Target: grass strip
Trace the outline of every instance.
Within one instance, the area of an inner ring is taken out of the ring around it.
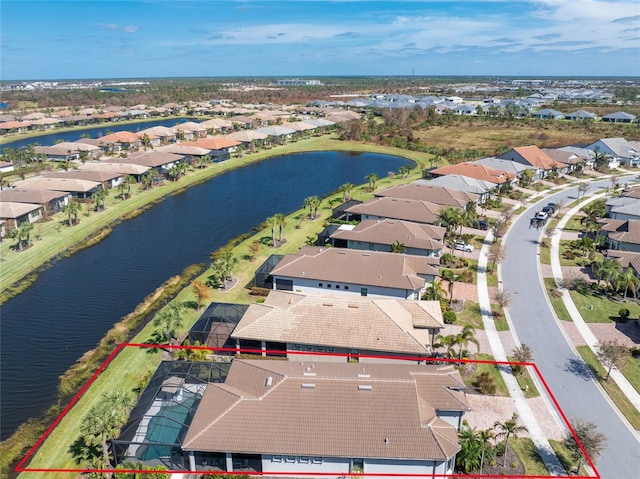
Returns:
[[[622,413],[636,430],[640,430],[640,412],[632,404],[613,380],[605,381],[606,373],[605,369],[599,361],[589,346],[583,345],[576,348],[584,361],[594,374],[595,378],[603,388]]]
[[[509,445],[516,453],[523,464],[526,476],[541,476],[548,475],[549,473],[534,443],[530,438],[521,437],[514,439],[510,439]]]
[[[562,298],[556,297],[551,293],[556,289],[556,284],[554,278],[544,278],[544,282],[548,297],[550,301],[557,316],[560,320],[572,322],[572,319],[565,306]]]

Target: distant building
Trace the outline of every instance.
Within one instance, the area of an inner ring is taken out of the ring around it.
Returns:
[[[278,86],[316,86],[323,85],[322,81],[316,80],[290,79],[284,79],[282,80],[278,80],[277,83]]]

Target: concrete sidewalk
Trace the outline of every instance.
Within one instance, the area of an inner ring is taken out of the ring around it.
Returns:
[[[510,367],[506,366],[499,366],[500,372],[512,398],[519,415],[550,474],[554,476],[567,476],[566,472],[561,464],[531,409]],[[488,260],[487,255],[489,247],[494,239],[491,230],[486,237],[482,246],[478,263],[477,283],[479,303],[485,332],[495,361],[505,362],[508,360],[493,320],[487,282],[487,266]],[[545,394],[543,389],[540,394]]]

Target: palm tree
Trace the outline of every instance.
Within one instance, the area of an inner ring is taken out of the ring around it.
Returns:
[[[71,160],[66,159],[59,162],[57,168],[66,172],[67,172],[72,169],[76,169],[79,167]]]
[[[474,202],[469,202],[461,213],[460,216],[460,234],[462,234],[462,226],[468,226],[472,225],[474,221],[479,217],[476,211],[476,206]]]
[[[626,267],[622,272],[613,277],[615,277],[617,281],[618,290],[624,287],[624,291],[623,298],[626,298],[630,288],[633,295],[634,299],[637,299],[637,291],[640,285],[640,279],[635,274],[635,273],[631,267]]]
[[[78,216],[80,212],[82,207],[80,203],[73,201],[71,201],[61,209],[68,214],[68,226],[72,226],[78,222]]]
[[[424,300],[439,301],[443,299],[445,295],[445,292],[442,286],[442,281],[432,281],[426,289],[423,298]]]
[[[467,473],[477,469],[480,462],[480,457],[482,445],[480,437],[475,428],[471,428],[465,420],[458,432],[458,437],[460,450],[456,456],[456,467]]]
[[[446,227],[447,232],[450,233],[456,229],[458,225],[460,225],[462,221],[462,212],[459,208],[448,206],[440,211],[436,217],[439,222]]]
[[[17,244],[19,251],[23,251],[23,246],[29,247],[31,242],[30,241],[30,233],[33,229],[34,225],[28,221],[25,221],[20,224],[18,228],[16,237],[18,242]]]
[[[124,177],[122,184],[125,184],[127,187],[127,197],[128,199],[131,195],[131,185],[136,183],[135,179],[132,175],[128,175]]]
[[[310,196],[304,199],[304,206],[309,208],[310,214],[311,219],[314,219],[317,215],[317,210],[321,203],[321,201],[319,197],[314,195],[315,196]]]
[[[100,401],[92,407],[82,421],[80,428],[86,446],[100,445],[103,456],[103,467],[100,469],[108,469],[111,465],[108,445],[108,441],[116,437],[119,433],[121,428],[125,425],[128,418],[129,410],[133,404],[133,400],[128,393],[119,389],[106,393],[104,393]]]
[[[278,224],[277,218],[274,216],[267,218],[266,222],[267,224],[271,229],[272,242],[272,246],[275,247],[276,245],[276,240],[275,231]]]
[[[495,435],[491,429],[487,429],[479,431],[477,436],[481,444],[481,456],[480,463],[479,474],[482,475],[483,465],[484,465],[485,457],[490,460],[493,458],[494,452],[490,441],[495,439]]]
[[[406,246],[405,244],[400,242],[401,241],[395,241],[391,246],[391,252],[396,253],[405,253],[406,251]]]
[[[92,198],[96,206],[95,207],[96,211],[102,210],[106,209],[106,199],[109,195],[110,190],[103,188],[101,188],[94,193],[93,192]]]
[[[618,260],[613,258],[608,258],[599,263],[594,264],[594,272],[599,281],[604,279],[605,285],[611,286],[609,287],[614,288],[613,281],[616,275],[622,271],[622,267]]]
[[[503,467],[505,464],[507,455],[508,441],[511,436],[517,438],[519,433],[527,432],[527,427],[518,425],[518,415],[514,412],[511,418],[502,423],[498,421],[495,422],[494,427],[497,428],[499,432],[496,434],[496,438],[505,437],[504,443],[505,445]]]
[[[449,269],[442,270],[441,276],[443,279],[448,281],[449,301],[449,307],[452,303],[453,299],[453,292],[455,281],[457,281],[460,276]]]
[[[365,176],[365,179],[367,179],[369,188],[371,191],[375,190],[377,180],[379,179],[378,175],[375,173],[370,173],[369,175]]]
[[[142,177],[142,182],[145,190],[151,189],[153,186],[154,180],[156,176],[156,171],[154,170],[148,170]]]
[[[338,192],[342,193],[343,197],[343,202],[345,202],[351,198],[351,193],[355,187],[355,185],[351,183],[345,183],[339,187]]]
[[[157,314],[153,321],[153,325],[161,327],[163,329],[162,334],[163,339],[168,342],[173,338],[176,329],[177,329],[182,325],[183,319],[182,315],[183,315],[185,308],[182,303],[174,302]]]
[[[275,217],[279,231],[279,241],[282,242],[283,240],[282,236],[283,234],[283,229],[286,225],[286,218],[284,214],[280,213],[277,214],[273,216]]]
[[[410,173],[411,169],[412,168],[408,165],[404,165],[399,167],[399,171],[401,175],[402,180],[403,179]]]
[[[122,182],[117,185],[117,188],[120,194],[121,199],[123,199],[123,200],[127,198],[125,191],[127,190],[127,185],[123,182]]]
[[[469,325],[465,325],[462,331],[456,335],[455,343],[459,345],[459,350],[458,359],[461,360],[463,352],[467,347],[470,342],[476,345],[478,351],[480,350],[480,346],[478,341],[475,337],[475,329]]]
[[[585,232],[594,232],[601,228],[597,221],[606,215],[606,208],[605,201],[601,199],[591,202],[580,210],[587,215],[580,220],[582,225],[585,225]]]
[[[435,339],[434,348],[438,348],[442,347],[446,349],[447,358],[451,359],[456,356],[455,347],[457,344],[457,339],[456,335],[448,335],[444,336],[440,335],[436,335],[434,339]]]

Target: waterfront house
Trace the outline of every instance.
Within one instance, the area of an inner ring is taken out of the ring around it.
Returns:
[[[113,188],[119,185],[123,180],[123,175],[119,173],[104,171],[72,169],[68,171],[47,172],[42,175],[46,178],[68,178],[86,180],[98,182],[102,185],[102,188],[107,189]]]
[[[144,166],[157,171],[163,174],[168,170],[180,162],[185,161],[184,155],[177,154],[158,151],[145,151],[132,154],[125,158],[111,158],[109,161],[113,163],[129,163]]]
[[[463,208],[470,202],[478,204],[479,196],[475,194],[454,190],[444,187],[430,184],[426,182],[415,181],[410,183],[400,185],[387,188],[373,193],[377,197],[389,197],[405,199],[417,200],[444,206],[455,206]]]
[[[58,191],[69,192],[74,198],[83,199],[89,199],[98,190],[102,188],[100,182],[71,178],[56,178],[32,177],[24,180],[13,182],[16,188]]]
[[[329,237],[332,246],[345,247],[351,249],[379,251],[391,252],[395,244],[402,244],[405,254],[424,256],[439,257],[442,251],[445,231],[443,227],[390,219],[364,220],[357,225],[342,225],[333,233]]]
[[[6,201],[0,201],[0,223],[2,223],[2,229],[4,232],[18,228],[23,222],[27,222],[34,223],[43,218],[44,214],[43,207],[37,204],[21,203]]]
[[[55,146],[35,146],[34,149],[35,153],[39,155],[43,155],[49,161],[75,161],[79,159],[79,154],[78,149],[74,150],[64,147]]]
[[[324,352],[332,354],[316,356],[319,361],[345,362],[350,359],[362,362],[381,362],[385,360],[379,356],[393,356],[395,360],[431,356],[436,335],[444,328],[440,304],[436,301],[410,301],[406,300],[325,295],[310,295],[281,291],[271,291],[263,303],[255,303],[250,305],[231,334],[239,350],[258,348],[263,355],[269,350],[286,351],[286,357],[290,360],[305,360],[301,352]],[[358,358],[358,354],[377,357]]]
[[[136,151],[140,149],[142,145],[141,137],[138,134],[127,131],[120,131],[103,136],[98,139],[101,147],[105,152],[116,153],[123,151]]]
[[[189,469],[195,471],[214,468],[219,471],[285,475],[279,477],[297,477],[302,472],[308,477],[344,476],[354,472],[374,473],[383,478],[404,474],[445,475],[453,472],[456,454],[459,450],[457,427],[469,407],[460,375],[452,366],[389,364],[322,363],[309,358],[305,361],[249,360],[234,359],[224,383],[209,383],[182,444],[182,449],[189,457]]]
[[[49,216],[58,212],[71,200],[71,194],[66,192],[34,189],[12,188],[8,188],[0,191],[0,202],[9,202],[31,204],[35,204],[42,207],[44,216]]]
[[[393,219],[410,221],[425,224],[439,224],[438,215],[444,206],[424,201],[390,197],[379,197],[370,199],[362,203],[353,205],[346,208],[346,219],[367,220]]]
[[[388,297],[406,299],[420,299],[427,285],[433,281],[438,274],[438,259],[429,257],[386,252],[353,250],[338,248],[327,248],[307,246],[302,248],[296,253],[287,255],[272,269],[273,289],[314,294],[356,295],[361,296]]]

